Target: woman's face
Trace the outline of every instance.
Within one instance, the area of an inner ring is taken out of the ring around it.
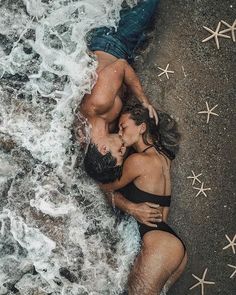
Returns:
[[[119,134],[121,137],[124,144],[124,146],[128,147],[131,146],[139,141],[141,134],[141,127],[142,125],[137,126],[134,121],[130,118],[130,114],[122,114],[119,121]]]

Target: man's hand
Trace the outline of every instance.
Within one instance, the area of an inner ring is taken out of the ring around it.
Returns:
[[[158,124],[158,117],[157,113],[155,109],[151,104],[147,102],[143,102],[142,105],[146,108],[147,108],[149,112],[149,116],[150,118],[154,118],[157,126]]]
[[[99,183],[98,184],[100,188],[103,192],[108,193],[113,191],[110,187],[110,183],[107,184]]]
[[[139,222],[151,227],[157,227],[157,222],[161,222],[162,220],[162,215],[160,205],[152,203],[146,202],[142,203],[136,203],[132,205],[132,209],[130,211],[130,215],[131,215]]]

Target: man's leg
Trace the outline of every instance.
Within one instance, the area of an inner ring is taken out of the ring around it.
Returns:
[[[119,23],[117,30],[113,35],[118,38],[128,46],[131,55],[142,40],[145,39],[145,35],[151,24],[156,13],[157,5],[158,7],[159,0],[140,0],[136,6],[132,8],[133,9],[128,8],[121,10],[120,17],[121,17]]]
[[[145,38],[145,34],[150,26],[158,4],[159,0],[140,0],[137,5],[132,8],[127,7],[121,10],[120,16],[121,16],[118,26],[117,30],[105,27],[96,29],[92,32],[92,36],[89,45],[90,50],[94,51],[97,50],[103,51],[111,54],[118,58],[123,58],[127,60],[132,59],[135,51],[139,45]]]

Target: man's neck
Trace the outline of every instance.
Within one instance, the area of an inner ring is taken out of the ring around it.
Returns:
[[[108,124],[103,118],[95,117],[96,118],[89,119],[89,121],[91,125],[91,138],[95,141],[105,136],[109,133]]]

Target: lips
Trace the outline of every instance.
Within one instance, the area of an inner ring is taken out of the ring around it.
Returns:
[[[122,146],[127,147],[127,143],[122,136]]]
[[[121,151],[122,155],[124,155],[126,151],[126,147],[124,146],[124,142],[121,147]]]

